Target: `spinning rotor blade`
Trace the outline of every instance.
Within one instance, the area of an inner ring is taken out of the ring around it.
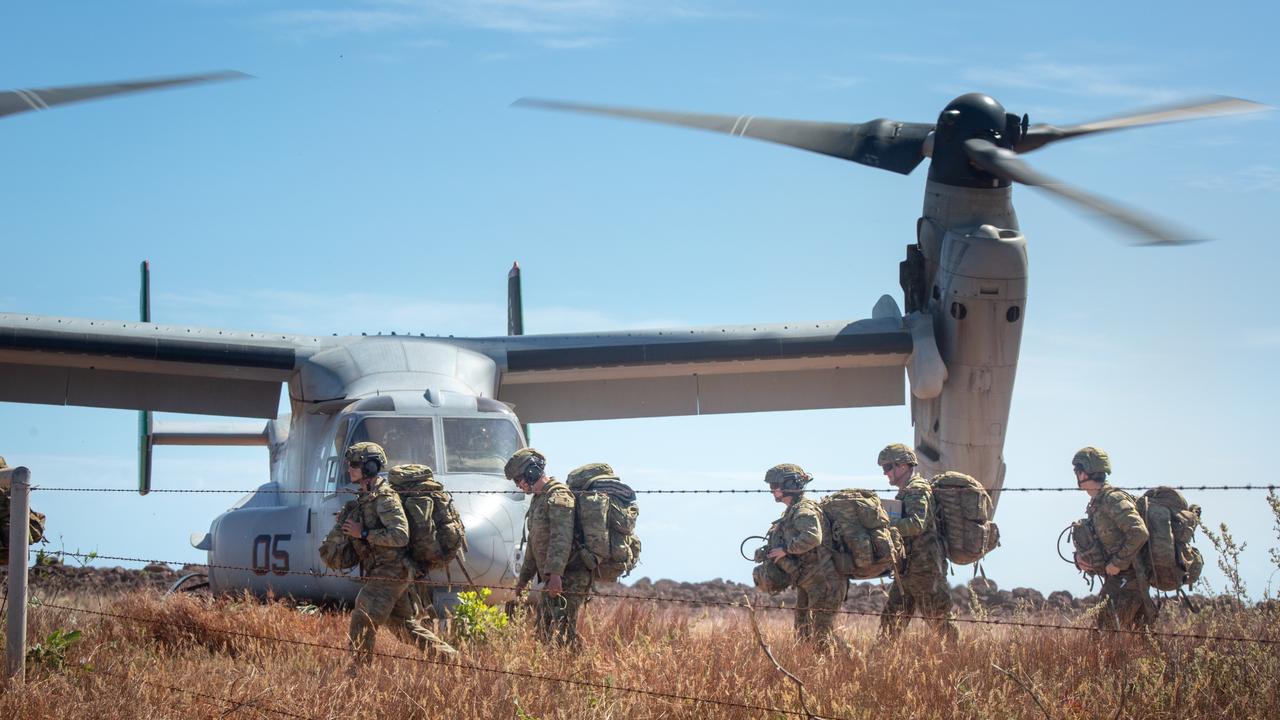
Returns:
[[[45,110],[52,106],[100,98],[118,94],[131,93],[190,84],[244,78],[251,76],[235,71],[223,71],[211,73],[111,83],[4,91],[0,91],[0,116],[10,115],[31,110]]]
[[[1147,244],[1177,245],[1200,242],[1139,214],[1117,206],[1108,201],[1068,185],[1035,171],[1010,149],[1002,148],[987,140],[974,138],[964,142],[965,152],[975,165],[997,177],[1007,180],[1038,187],[1087,208],[1148,238]]]
[[[1182,103],[1153,108],[1127,115],[1064,127],[1042,124],[1030,127],[1015,148],[1018,153],[1030,152],[1050,143],[1083,135],[1134,127],[1190,120],[1209,117],[1255,112],[1273,109],[1269,106],[1242,99],[1222,96],[1212,96]]]
[[[903,123],[881,119],[858,124],[815,122],[765,118],[753,116],[734,116],[656,111],[570,103],[522,97],[513,104],[518,106],[605,115],[694,128],[777,143],[908,175],[924,158],[923,150],[924,140],[933,129],[933,124]]]

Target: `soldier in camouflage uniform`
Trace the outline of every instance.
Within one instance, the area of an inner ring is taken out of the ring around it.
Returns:
[[[544,584],[536,605],[538,634],[543,640],[577,645],[577,623],[579,611],[587,600],[591,585],[591,574],[578,557],[574,545],[575,517],[575,499],[571,490],[563,483],[545,474],[546,458],[534,448],[525,448],[516,452],[505,464],[504,473],[524,493],[533,495],[527,515],[527,544],[515,591],[518,596],[535,576]]]
[[[813,478],[796,464],[779,464],[769,469],[764,476],[776,502],[786,505],[786,510],[769,532],[770,549],[766,555],[792,576],[797,595],[797,604],[794,619],[796,632],[800,638],[815,642],[827,649],[846,646],[834,633],[835,615],[847,596],[848,580],[837,572],[831,558],[830,545],[831,531],[825,516],[817,502],[804,496],[804,486]]]
[[[1132,496],[1106,482],[1111,469],[1108,455],[1103,450],[1085,446],[1074,455],[1072,463],[1078,487],[1089,495],[1087,516],[1107,558],[1105,567],[1084,566],[1077,560],[1082,571],[1105,575],[1097,617],[1097,624],[1100,629],[1142,629],[1154,621],[1157,610],[1150,596],[1145,564],[1139,552],[1148,540],[1149,532]]]
[[[0,571],[7,571],[9,563],[10,507],[10,486],[7,480],[0,484]],[[43,540],[44,516],[30,508],[28,521],[29,535],[29,542],[37,542]],[[0,455],[0,470],[10,469],[4,457]]]
[[[896,497],[902,504],[901,516],[891,522],[903,540],[905,557],[889,590],[886,604],[881,615],[881,636],[893,639],[900,635],[916,611],[933,625],[937,634],[947,645],[954,646],[958,637],[946,575],[947,562],[937,527],[937,511],[930,482],[915,472],[919,461],[913,450],[901,443],[896,443],[883,448],[877,461],[891,485],[900,489]]]
[[[409,524],[398,495],[379,474],[387,462],[385,452],[377,443],[361,442],[350,446],[346,452],[349,479],[361,487],[354,511],[340,528],[349,536],[360,562],[361,575],[365,582],[356,599],[349,630],[350,642],[358,664],[368,664],[372,659],[377,626],[385,623],[404,641],[413,643],[433,657],[444,658],[457,657],[457,652],[418,621],[421,612],[416,593],[409,591],[415,572],[404,552],[409,539]]]

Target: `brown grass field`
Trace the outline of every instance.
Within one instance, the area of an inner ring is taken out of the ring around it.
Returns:
[[[109,614],[34,606],[29,615],[29,641],[42,642],[56,631],[80,630],[81,638],[66,649],[29,662],[27,683],[2,687],[0,718],[421,718],[805,718],[795,687],[764,655],[745,610],[597,599],[587,607],[581,651],[541,647],[524,621],[481,644],[466,645],[460,667],[429,662],[382,630],[373,666],[349,678],[345,611],[319,612],[284,601],[161,595],[149,591],[108,597],[77,594],[46,597],[43,602]],[[803,681],[809,711],[821,718],[1280,718],[1280,645],[964,624],[958,651],[944,652],[917,622],[897,645],[877,644],[875,617],[845,614],[839,621],[840,634],[853,646],[853,655],[822,656],[792,639],[790,612],[759,611],[760,625],[779,662]],[[1280,639],[1277,610],[1269,603],[1249,609],[1209,608],[1195,616],[1166,609],[1159,631]],[[1036,615],[1015,620],[1087,626],[1089,618]]]

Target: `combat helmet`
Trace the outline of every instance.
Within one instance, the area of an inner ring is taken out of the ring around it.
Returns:
[[[531,447],[527,447],[516,451],[504,466],[504,475],[514,482],[524,481],[530,484],[534,483],[544,473],[546,465],[546,458],[541,452]]]
[[[1099,473],[1109,475],[1112,471],[1109,457],[1105,451],[1088,445],[1076,452],[1072,460],[1073,468],[1080,469],[1091,475]]]
[[[765,475],[765,482],[771,487],[777,486],[785,492],[794,493],[803,492],[805,485],[813,479],[799,465],[788,463],[776,465],[768,470]]]
[[[366,477],[374,477],[383,470],[388,464],[387,456],[384,450],[379,444],[371,442],[359,442],[348,447],[345,453],[345,460],[349,463],[360,463],[362,474]]]
[[[919,464],[918,459],[914,451],[906,445],[901,443],[894,443],[885,447],[878,455],[877,464],[882,466],[892,463],[896,464],[900,463],[915,466]]]

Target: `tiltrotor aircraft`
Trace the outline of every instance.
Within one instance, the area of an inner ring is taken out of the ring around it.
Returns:
[[[1030,126],[985,95],[965,95],[948,104],[935,124],[879,120],[855,125],[660,113],[530,101],[537,104],[682,124],[778,142],[905,174],[931,157],[923,214],[900,271],[906,313],[886,294],[863,320],[550,335],[522,335],[518,267],[509,276],[508,336],[470,338],[407,336],[313,337],[150,323],[144,300],[143,323],[0,313],[0,400],[261,418],[246,427],[153,427],[143,414],[141,492],[150,489],[150,447],[160,444],[262,444],[270,449],[270,479],[192,539],[209,556],[211,589],[287,593],[301,598],[353,598],[358,586],[349,578],[325,573],[317,548],[349,495],[341,453],[350,443],[371,439],[386,447],[392,464],[415,462],[431,465],[451,491],[489,491],[455,495],[468,532],[467,573],[476,584],[512,585],[527,501],[501,475],[503,461],[526,442],[520,423],[894,405],[903,403],[903,367],[909,379],[916,445],[927,472],[953,469],[972,474],[993,490],[1004,483],[1003,447],[1026,302],[1027,250],[1011,204],[1011,182],[1038,185],[1126,224],[1156,243],[1182,240],[1156,224],[1038,175],[1018,155],[1058,140],[1097,132],[1211,114],[1259,109],[1243,100],[1217,99],[1073,127]],[[282,385],[287,388],[290,414],[276,419]]]

